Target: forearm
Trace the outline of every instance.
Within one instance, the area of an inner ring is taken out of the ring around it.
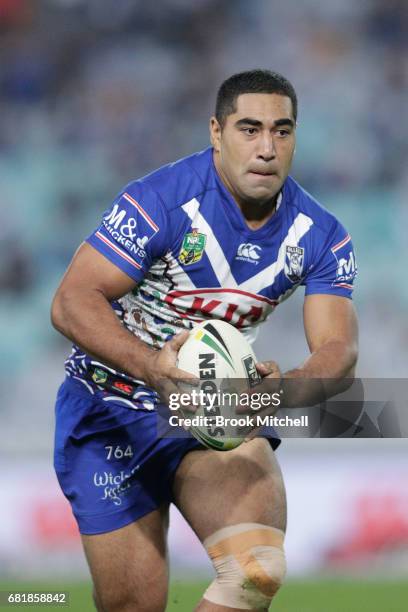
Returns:
[[[283,374],[284,402],[285,407],[309,406],[317,404],[332,396],[344,391],[351,385],[354,375],[354,370],[357,359],[357,347],[337,340],[328,342],[312,353],[302,365]]]
[[[338,340],[334,340],[326,343],[308,357],[302,365],[285,373],[285,378],[310,378],[333,379],[343,379],[354,367],[357,360],[357,348]]]
[[[86,290],[82,289],[77,291],[61,291],[57,293],[52,306],[52,321],[55,328],[96,359],[117,370],[125,372],[135,378],[145,380],[147,368],[152,356],[155,352],[132,334],[122,325],[108,301],[101,291],[94,289]]]

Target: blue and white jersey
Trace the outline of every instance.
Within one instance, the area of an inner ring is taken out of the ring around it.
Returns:
[[[111,305],[125,327],[148,345],[160,350],[165,341],[181,330],[190,329],[194,323],[213,318],[225,320],[240,329],[250,341],[254,340],[259,324],[266,319],[278,304],[290,296],[299,285],[304,285],[306,294],[330,294],[350,298],[357,269],[350,236],[334,216],[318,203],[290,177],[284,182],[276,211],[263,226],[256,230],[249,228],[240,209],[220,179],[213,163],[212,147],[168,165],[128,185],[120,192],[104,215],[100,226],[86,241],[135,281],[135,289]],[[141,381],[138,393],[126,399],[108,393],[87,375],[90,365],[97,366],[97,362],[75,346],[66,364],[67,374],[81,380],[92,393],[100,393],[105,401],[117,401],[135,408],[153,409],[158,396]],[[106,370],[123,377],[123,381],[136,381],[103,365]]]

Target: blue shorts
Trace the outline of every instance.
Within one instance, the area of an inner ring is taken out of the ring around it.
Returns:
[[[123,527],[172,500],[172,484],[175,472],[184,455],[191,450],[204,448],[193,438],[174,439],[170,438],[156,438],[156,412],[130,409],[116,404],[109,404],[91,395],[82,384],[71,379],[66,379],[59,389],[56,405],[56,424],[54,464],[61,488],[70,502],[81,534],[94,534],[106,532]]]
[[[56,404],[56,423],[54,464],[60,486],[69,501],[82,534],[98,534],[118,529],[138,519],[172,500],[172,485],[177,468],[186,453],[193,450],[204,450],[203,446],[193,437],[163,438],[157,436],[157,415],[155,411],[133,410],[118,404],[107,403],[89,393],[80,382],[67,378],[59,389]],[[279,442],[275,439],[270,439],[273,449]]]

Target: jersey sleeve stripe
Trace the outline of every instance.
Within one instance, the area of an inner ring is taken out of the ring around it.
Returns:
[[[331,250],[334,253],[345,245],[351,240],[351,236],[348,234],[343,240],[332,247]]]
[[[143,267],[136,262],[129,256],[125,253],[118,247],[108,239],[101,233],[98,230],[95,234],[96,236],[116,253],[120,256],[130,264],[139,270]]]
[[[158,227],[147,213],[136,200],[131,197],[128,193],[124,193],[123,197],[130,203],[137,208],[137,209],[144,218],[146,221],[155,232],[159,231],[159,227]]]

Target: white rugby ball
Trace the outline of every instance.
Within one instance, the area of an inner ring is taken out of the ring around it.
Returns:
[[[202,397],[206,397],[205,403],[201,403],[194,414],[180,408],[184,418],[192,420],[189,430],[202,444],[209,448],[222,451],[230,450],[240,445],[245,438],[236,434],[243,423],[243,417],[239,418],[235,411],[239,395],[259,383],[260,377],[256,369],[256,357],[249,343],[240,331],[229,323],[219,320],[211,320],[195,325],[179,351],[177,365],[181,369],[196,375],[200,380],[200,385],[194,389]],[[222,401],[226,398],[230,401]]]

